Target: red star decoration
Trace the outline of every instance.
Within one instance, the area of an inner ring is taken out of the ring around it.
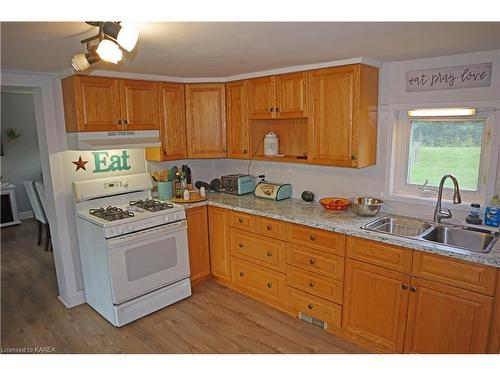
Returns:
[[[78,171],[80,169],[86,170],[85,164],[89,162],[88,161],[84,161],[80,155],[78,161],[73,161],[72,163],[76,165],[76,171]]]

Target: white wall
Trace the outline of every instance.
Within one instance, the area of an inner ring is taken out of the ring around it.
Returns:
[[[30,180],[41,180],[41,176],[42,172],[41,167],[36,126],[33,98],[32,94],[19,93],[1,92],[1,136],[3,147],[4,155],[1,159],[1,166],[2,180],[7,181],[16,185],[15,192],[18,211],[22,217],[28,217],[32,215],[32,208],[24,187],[23,182]],[[11,144],[6,135],[6,130],[11,128],[22,135]]]

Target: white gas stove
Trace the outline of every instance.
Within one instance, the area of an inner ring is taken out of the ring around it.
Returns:
[[[151,179],[147,173],[110,178],[78,182],[74,183],[78,239],[81,257],[87,303],[116,326],[121,326],[129,322],[191,295],[189,276],[189,261],[186,218],[184,207],[167,202],[151,199]]]

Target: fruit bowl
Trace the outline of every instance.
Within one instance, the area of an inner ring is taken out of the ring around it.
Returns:
[[[324,198],[320,199],[319,203],[326,209],[331,210],[345,210],[350,206],[350,202],[348,199],[336,197],[327,197],[329,198]]]

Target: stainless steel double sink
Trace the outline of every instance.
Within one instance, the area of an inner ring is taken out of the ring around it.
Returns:
[[[487,253],[492,249],[498,238],[498,233],[493,234],[489,231],[465,226],[437,223],[414,218],[391,215],[388,215],[377,219],[363,226],[362,229],[408,238],[439,244],[454,249],[465,250],[474,252]]]

